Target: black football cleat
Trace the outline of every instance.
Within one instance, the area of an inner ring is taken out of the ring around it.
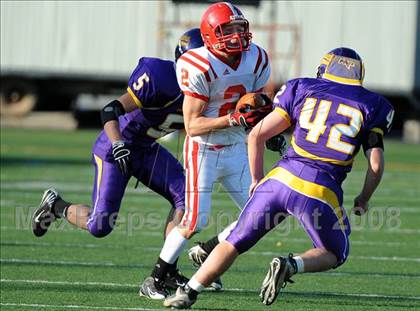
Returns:
[[[184,286],[188,283],[189,279],[182,274],[180,273],[178,269],[177,269],[172,272],[168,273],[166,278],[164,282],[166,287],[169,289],[175,290],[179,287],[183,287]]]
[[[139,292],[139,296],[149,298],[155,300],[162,300],[166,298],[169,294],[168,290],[166,288],[164,283],[160,281],[156,281],[153,277],[149,276],[144,281],[140,288]]]
[[[36,209],[32,217],[32,230],[34,235],[38,237],[42,236],[47,232],[50,225],[54,222],[56,218],[52,211],[52,208],[54,204],[60,197],[57,191],[53,188],[48,188],[44,193],[40,204],[38,209]]]

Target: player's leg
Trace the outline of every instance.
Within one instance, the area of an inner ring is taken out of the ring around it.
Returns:
[[[251,178],[249,168],[247,152],[247,148],[245,144],[236,144],[224,162],[224,167],[225,175],[220,178],[220,182],[240,211],[243,209],[249,198],[249,189],[251,182]],[[218,235],[218,239],[220,242],[226,239],[227,237],[236,225],[236,221],[227,227]]]
[[[152,190],[167,199],[170,204],[170,210],[166,220],[164,240],[171,230],[175,228],[180,222],[184,213],[185,205],[185,178],[182,166],[176,158],[161,145],[154,143],[147,151],[143,152],[144,156],[144,164],[142,169],[136,177],[145,185]],[[189,280],[177,270],[177,259],[174,263],[170,264],[165,279],[165,285],[170,288],[176,288],[185,284]]]
[[[348,220],[344,210],[338,206],[335,207],[310,198],[307,200],[311,202],[305,211],[301,216],[299,220],[306,231],[313,241],[314,248],[308,250],[300,255],[303,262],[302,272],[319,272],[328,270],[336,267],[344,263],[347,258],[349,251],[349,240],[350,228]]]
[[[185,308],[191,306],[195,301],[198,294],[216,278],[225,272],[235,260],[239,254],[244,253],[252,247],[268,232],[278,224],[284,220],[288,215],[283,208],[283,202],[286,202],[289,194],[288,189],[281,186],[271,180],[267,180],[259,185],[246,204],[238,220],[237,224],[225,241],[223,241],[212,251],[207,259],[201,267],[191,279],[185,288],[178,289],[175,295],[165,300],[164,305],[180,308]]]
[[[248,199],[248,193],[251,180],[248,163],[246,147],[244,144],[238,144],[233,147],[229,147],[229,150],[225,150],[225,154],[221,153],[220,157],[224,157],[219,162],[223,167],[223,175],[219,178],[222,185],[239,209],[242,209]],[[233,222],[217,235],[211,239],[196,246],[190,249],[189,256],[192,261],[197,264],[201,264],[207,257],[210,252],[216,247],[218,243],[226,239],[232,230],[236,226],[236,222]]]
[[[183,167],[175,157],[161,145],[156,143],[143,152],[144,156],[143,162],[143,166],[136,177],[143,184],[169,201],[171,208],[168,215],[164,231],[164,239],[168,234],[181,220],[185,209],[185,177]]]
[[[180,224],[171,231],[168,235],[163,246],[150,278],[147,278],[141,287],[140,294],[153,299],[163,299],[166,295],[164,291],[160,291],[158,296],[152,288],[161,288],[169,269],[177,259],[184,249],[188,241],[195,233],[200,231],[207,223],[210,210],[212,186],[216,178],[215,171],[210,169],[211,162],[217,161],[206,154],[204,146],[194,142],[191,138],[187,137],[184,146],[184,157],[186,172],[185,181],[186,179],[185,204],[185,212]]]
[[[61,218],[60,214],[65,213],[70,203],[63,201],[55,188],[50,188],[45,190],[41,199],[40,205],[34,212],[31,219],[32,225],[32,231],[35,236],[40,237],[44,235],[48,230],[51,225],[57,218]],[[59,214],[57,210],[58,206],[60,210]]]
[[[171,208],[167,216],[164,228],[163,236],[164,234],[164,239],[165,241],[166,237],[172,230],[174,228],[180,223],[184,213],[184,209],[179,209]]]
[[[219,158],[219,162],[222,167],[223,175],[219,178],[222,185],[239,209],[242,209],[248,199],[248,193],[251,180],[248,163],[247,152],[245,144],[237,144],[222,151]],[[216,246],[222,241],[224,241],[236,225],[236,221],[229,225],[217,235],[205,242],[200,242],[189,250],[188,255],[190,259],[197,265],[200,266]],[[223,286],[220,278],[217,278],[210,286],[217,291],[223,290]]]
[[[62,218],[79,228],[89,230],[91,234],[97,237],[101,237],[105,236],[111,232],[116,218],[128,179],[129,178],[123,176],[114,164],[103,160],[94,154],[93,159],[93,163],[95,167],[95,178],[92,196],[93,208],[83,204],[75,204],[65,201],[55,189],[51,188],[45,191],[39,208],[35,211],[33,221],[34,235],[41,236],[46,233],[51,222],[48,224],[48,219],[54,220],[58,218]],[[36,221],[37,219],[44,219],[38,227]],[[47,221],[48,226],[44,226]]]
[[[268,305],[274,302],[279,292],[293,274],[305,272],[319,272],[333,268],[343,263],[347,259],[349,248],[348,236],[350,232],[349,224],[344,210],[340,207],[342,203],[342,190],[329,176],[318,171],[314,173],[309,167],[303,170],[297,169],[302,173],[292,173],[280,167],[274,178],[286,183],[292,190],[287,207],[288,211],[298,219],[312,240],[315,247],[301,255],[275,258],[270,263],[269,270],[263,283],[260,296],[263,303]],[[306,174],[308,180],[301,178],[301,174]]]
[[[94,160],[96,168],[96,180],[92,196],[92,208],[87,223],[87,229],[94,237],[103,237],[109,234],[113,229],[120,207],[128,181],[130,177],[123,176],[115,163],[108,162],[103,160],[94,154]],[[133,158],[136,158],[136,154],[133,151]]]

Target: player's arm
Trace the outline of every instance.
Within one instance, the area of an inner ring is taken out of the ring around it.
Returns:
[[[385,98],[380,97],[381,104],[377,106],[381,107],[381,108],[373,112],[369,119],[369,127],[367,132],[362,139],[362,146],[366,157],[368,161],[368,166],[363,187],[359,195],[354,200],[354,212],[358,215],[364,214],[368,209],[368,202],[374,192],[380,183],[384,169],[384,158],[383,154],[384,150],[383,136],[390,132],[394,115],[394,111],[392,106]]]
[[[138,107],[132,97],[128,92],[106,105],[101,111],[101,118],[104,130],[109,139],[112,144],[113,157],[118,164],[120,171],[125,175],[129,175],[131,168],[130,153],[131,153],[128,147],[122,139],[118,120],[119,116],[132,111]]]
[[[384,169],[383,143],[383,139],[381,134],[373,132],[370,132],[367,137],[363,143],[363,148],[368,162],[368,166],[365,178],[364,184],[360,193],[354,200],[354,211],[356,215],[361,215],[365,213],[368,209],[368,202],[381,181]]]
[[[214,129],[220,129],[225,128],[230,126],[229,121],[229,115],[215,118],[209,118],[202,115],[203,110],[207,107],[207,102],[199,98],[194,97],[185,95],[183,105],[183,110],[184,122],[187,135],[191,136],[195,136],[205,134],[209,132]]]
[[[281,133],[290,127],[290,120],[277,112],[275,109],[256,125],[249,134],[248,139],[248,150],[249,164],[252,181],[250,189],[250,194],[251,194],[256,185],[264,176],[264,156],[265,142],[272,137]]]
[[[101,113],[101,118],[104,130],[108,137],[111,143],[121,140],[121,135],[119,127],[118,117],[128,112],[130,112],[138,108],[134,101],[128,92],[124,94],[117,99],[111,102],[102,108]]]

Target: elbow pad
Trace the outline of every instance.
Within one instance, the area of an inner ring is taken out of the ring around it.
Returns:
[[[114,100],[102,108],[101,113],[101,117],[102,125],[104,125],[109,121],[114,120],[118,120],[118,117],[124,114],[125,114],[125,110],[123,106],[120,101],[116,100]]]
[[[372,132],[372,131],[366,134],[362,142],[364,152],[365,154],[367,150],[374,148],[382,148],[380,149],[384,150],[383,138],[381,134],[374,132]]]

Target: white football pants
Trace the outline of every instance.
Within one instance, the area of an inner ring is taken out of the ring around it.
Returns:
[[[247,151],[247,147],[245,143],[236,144],[227,146],[210,146],[196,142],[187,135],[184,144],[184,164],[186,172],[186,179],[185,212],[181,224],[185,227],[194,232],[199,232],[208,223],[211,210],[211,199],[214,183],[219,181],[238,207],[242,209],[248,198],[248,193],[251,180],[249,169]]]

